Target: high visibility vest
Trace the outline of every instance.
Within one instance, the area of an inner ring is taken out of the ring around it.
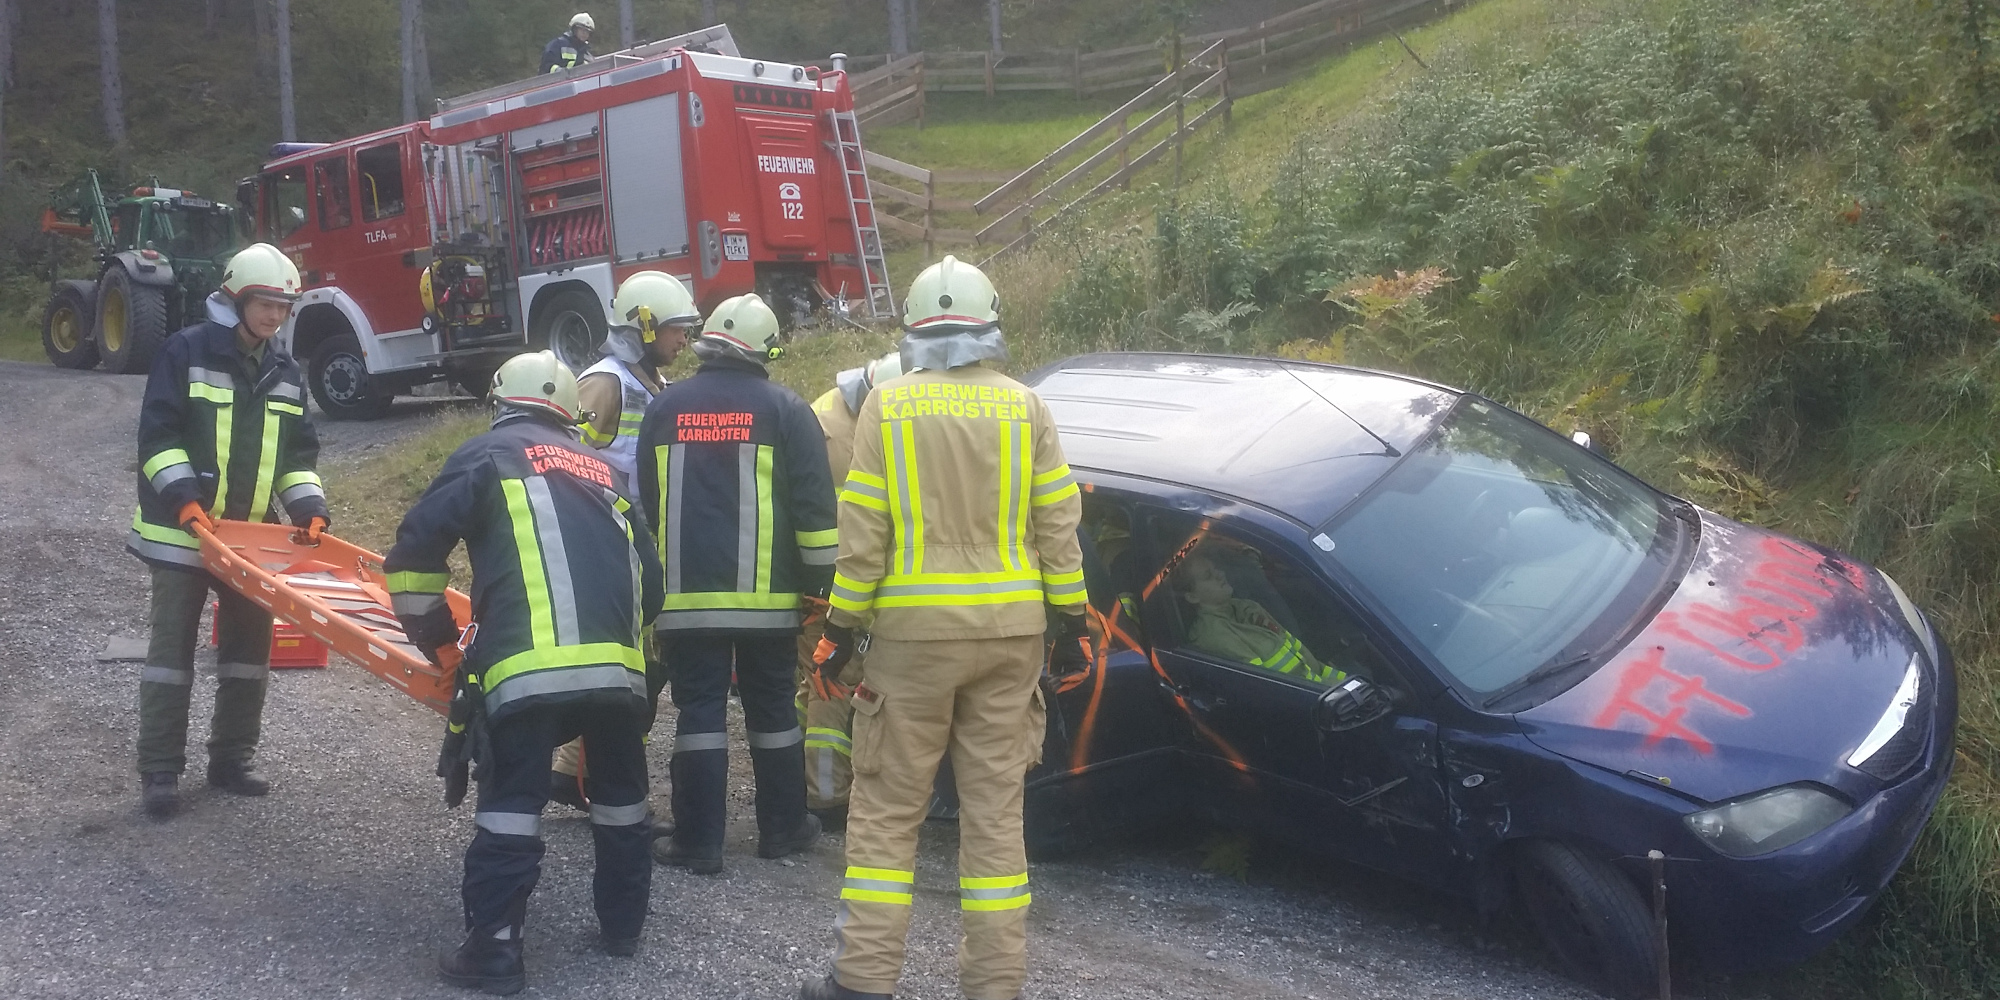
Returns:
[[[599,454],[630,478],[637,475],[638,436],[646,409],[655,395],[654,390],[633,374],[625,363],[614,357],[606,357],[586,370],[579,378],[600,373],[611,374],[619,380],[621,391],[621,407],[615,430],[608,438],[588,424],[582,425],[582,432],[586,442],[599,450]]]

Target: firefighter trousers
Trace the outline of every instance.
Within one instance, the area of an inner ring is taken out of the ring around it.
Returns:
[[[958,866],[963,936],[959,952],[960,984],[968,1000],[1011,1000],[1019,995],[1026,977],[1026,908],[1030,901],[1022,822],[1024,774],[1040,758],[1046,711],[1038,682],[1043,656],[1042,635],[981,640],[895,641],[876,639],[870,649],[863,688],[854,696],[853,778],[834,976],[842,986],[859,992],[893,993],[904,961],[919,830],[929,805],[940,757],[949,752],[960,797]]]
[[[784,633],[744,633],[735,635],[661,636],[662,657],[671,673],[671,697],[678,710],[674,749],[670,760],[676,843],[700,855],[721,853],[727,818],[727,702],[732,672],[740,691],[756,788],[755,810],[761,838],[791,835],[805,820],[805,781],[801,731],[792,704],[796,636]]]
[[[811,621],[806,626],[797,643],[797,702],[799,720],[804,730],[804,758],[807,808],[815,810],[836,809],[847,806],[851,779],[851,722],[853,711],[844,693],[821,682],[811,657],[824,631],[824,621]],[[842,688],[851,689],[862,677],[861,657],[853,657],[836,679]]]
[[[462,893],[467,930],[495,932],[518,925],[526,898],[538,881],[545,845],[539,834],[541,813],[548,797],[551,752],[558,746],[580,736],[591,766],[585,779],[596,857],[593,897],[603,936],[610,941],[637,938],[644,923],[652,869],[646,799],[648,785],[643,743],[645,713],[640,709],[584,701],[528,707],[494,725],[490,734],[492,754],[478,787],[477,832],[465,854]]]
[[[646,670],[648,705],[645,728],[649,735],[657,712],[657,698],[668,682],[665,668],[656,656],[646,659]],[[581,752],[582,746],[580,739],[563,744],[556,752],[551,770],[575,778],[587,765]]]
[[[141,672],[137,761],[139,773],[185,772],[185,748],[201,614],[211,589],[219,596],[217,670],[218,683],[208,749],[211,763],[249,761],[257,747],[268,680],[272,627],[272,615],[204,572],[152,568],[149,651]]]

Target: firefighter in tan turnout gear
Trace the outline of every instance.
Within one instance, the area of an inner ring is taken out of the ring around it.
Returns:
[[[830,829],[839,829],[845,822],[851,773],[851,707],[847,695],[861,678],[861,659],[853,659],[834,677],[821,677],[811,658],[825,627],[823,608],[806,620],[799,642],[798,706],[804,728],[808,807]],[[823,430],[833,482],[843,484],[850,468],[857,415],[874,385],[902,374],[900,353],[893,352],[863,366],[838,373],[835,386],[816,399],[811,406]]]
[[[858,628],[873,632],[864,678],[851,697],[855,714],[847,856],[831,974],[802,988],[803,1000],[848,1000],[892,995],[902,968],[913,893],[917,841],[940,758],[949,752],[960,796],[961,989],[968,1000],[1012,1000],[1025,982],[1025,917],[1030,898],[1022,825],[1024,779],[1042,746],[1045,708],[1040,687],[1047,605],[1060,612],[1059,641],[1074,645],[1085,634],[1086,598],[1077,533],[1081,507],[1048,408],[1031,390],[981,363],[1006,357],[993,286],[982,272],[949,256],[917,277],[907,298],[902,359],[909,373],[877,385],[858,414],[852,464],[839,503],[840,544],[827,630],[816,657],[822,672],[837,671],[853,658]]]
[[[633,481],[637,474],[637,438],[646,407],[667,384],[658,371],[672,362],[702,321],[699,310],[683,281],[663,272],[647,270],[632,274],[621,283],[611,305],[616,323],[610,327],[601,350],[605,357],[578,376],[578,391],[585,420],[580,426],[584,442]],[[580,740],[559,749],[552,764],[550,799],[578,809],[589,809],[582,792]],[[667,681],[656,657],[647,658],[648,700],[654,702]]]

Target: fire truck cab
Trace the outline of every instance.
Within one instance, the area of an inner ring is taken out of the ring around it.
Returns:
[[[687,282],[704,312],[730,296],[757,291],[791,324],[819,309],[885,318],[894,312],[845,72],[738,57],[725,27],[613,54],[574,69],[444,102],[433,118],[336,143],[276,145],[266,166],[238,192],[257,221],[258,238],[281,247],[299,265],[306,290],[280,339],[304,364],[316,403],[331,417],[367,418],[384,414],[393,396],[416,385],[448,379],[478,396],[500,363],[517,352],[550,348],[577,372],[598,360],[615,287],[638,269],[664,270]]]

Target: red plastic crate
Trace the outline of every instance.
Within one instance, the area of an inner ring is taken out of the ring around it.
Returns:
[[[564,179],[564,165],[557,164],[527,169],[524,173],[524,183],[530,187],[539,187]]]
[[[573,180],[591,178],[599,176],[599,165],[596,156],[572,161],[563,165],[563,175],[565,179]]]
[[[274,619],[269,666],[273,669],[297,669],[324,668],[328,666],[329,651],[326,645],[305,634],[298,628],[280,619]],[[212,624],[211,631],[211,647],[219,645],[219,634]],[[212,608],[216,617],[212,621],[219,619],[219,602],[212,602]]]

